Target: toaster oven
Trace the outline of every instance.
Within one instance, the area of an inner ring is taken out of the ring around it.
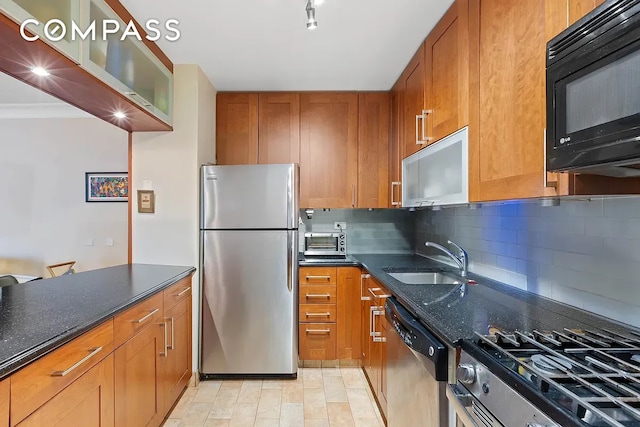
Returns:
[[[346,235],[344,232],[330,233],[324,233],[308,232],[304,234],[304,256],[329,256],[346,257]]]

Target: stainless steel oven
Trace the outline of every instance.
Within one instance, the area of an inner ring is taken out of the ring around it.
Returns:
[[[599,7],[551,40],[547,46],[547,112],[546,157],[547,169],[551,171],[572,171],[622,177],[640,175],[640,0],[608,0]]]
[[[345,232],[331,233],[308,232],[304,234],[304,256],[346,256],[346,236]]]

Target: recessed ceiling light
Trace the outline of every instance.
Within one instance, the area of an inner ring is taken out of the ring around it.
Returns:
[[[47,70],[42,67],[32,67],[31,70],[33,73],[39,76],[44,77],[50,76],[50,74]]]
[[[114,117],[116,117],[118,119],[125,119],[127,117],[125,113],[120,111],[114,113]]]

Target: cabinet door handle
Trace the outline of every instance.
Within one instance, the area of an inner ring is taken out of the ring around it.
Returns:
[[[329,281],[331,280],[331,276],[327,275],[328,276],[321,276],[307,275],[306,278],[307,281],[316,280],[324,280]]]
[[[361,288],[361,300],[366,301],[371,299],[371,298],[365,295],[364,288],[364,281],[369,278],[370,278],[370,275],[368,274],[362,274],[361,277],[361,284],[360,282]]]
[[[171,344],[167,346],[168,349],[173,350],[174,350],[175,331],[174,330],[174,319],[175,318],[171,317],[167,319],[170,322],[171,326],[171,335],[170,333],[171,339]]]
[[[103,347],[96,347],[89,350],[90,353],[67,369],[62,371],[54,371],[50,376],[57,377],[63,377],[67,375],[73,371],[86,362],[95,355],[101,351],[102,351]]]
[[[356,205],[356,197],[355,184],[352,184],[352,207],[355,207]]]
[[[306,298],[331,298],[331,294],[306,294]]]
[[[420,138],[419,129],[419,121],[424,118],[423,117],[422,115],[416,115],[415,131],[416,143],[418,145],[422,145],[422,142]]]
[[[190,286],[186,288],[174,296],[179,297],[180,297],[186,293],[190,290],[191,290],[191,287]]]
[[[148,313],[148,314],[141,318],[136,320],[132,320],[132,324],[133,323],[139,324],[144,322],[150,318],[159,311],[159,308],[156,308]]]
[[[395,186],[398,186],[398,188],[401,184],[401,182],[391,182],[391,205],[394,206],[400,206],[401,204],[401,202],[400,201],[396,202],[394,199],[394,190]]]
[[[433,112],[433,110],[423,110],[422,113],[423,122],[422,125],[422,136],[421,140],[423,143],[426,142],[432,141],[433,139],[432,137],[426,136],[425,129],[429,114],[430,116]]]
[[[391,295],[385,294],[376,294],[375,291],[381,291],[381,288],[369,288],[369,291],[374,298],[377,299],[383,298],[387,298],[391,297]]]
[[[371,337],[375,337],[380,336],[381,333],[375,330],[375,318],[378,312],[379,307],[375,306],[371,306],[370,309],[370,335]]]
[[[331,330],[329,329],[306,329],[306,333],[310,333],[325,334],[330,334]]]
[[[307,312],[306,315],[306,317],[330,317],[331,315],[331,313],[330,312],[322,313],[311,313]]]
[[[167,331],[168,325],[164,322],[163,322],[159,324],[163,329],[163,334],[164,344],[163,342],[164,351],[160,353],[161,358],[162,357],[168,357],[168,336]]]

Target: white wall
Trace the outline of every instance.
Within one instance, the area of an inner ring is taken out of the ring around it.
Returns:
[[[138,214],[135,203],[132,225],[133,262],[192,266],[199,268],[199,165],[215,161],[215,107],[216,91],[197,65],[175,65],[174,70],[174,132],[135,133],[133,139],[132,191],[143,188],[145,179],[151,182],[156,198],[156,214]],[[193,279],[193,313],[194,371],[198,368],[198,331],[199,271]]]
[[[76,271],[84,271],[114,265],[127,263],[128,227],[126,203],[85,203],[85,172],[122,172],[128,170],[128,133],[96,118],[78,119],[0,119],[0,273],[9,273],[48,276],[45,265],[73,260],[77,260]],[[106,246],[106,238],[113,238],[114,246]],[[85,246],[92,240],[94,246]]]

